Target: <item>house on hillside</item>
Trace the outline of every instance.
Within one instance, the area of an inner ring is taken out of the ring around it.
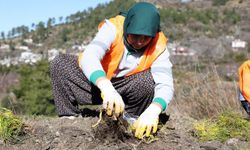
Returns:
[[[186,47],[180,46],[175,47],[177,48],[172,49],[172,55],[176,55],[189,56],[193,56],[195,53],[190,49]]]
[[[10,57],[5,57],[4,59],[0,60],[0,65],[9,67],[11,65],[11,61]]]
[[[42,47],[44,45],[41,43],[36,44],[37,47]]]
[[[40,54],[36,54],[29,51],[24,51],[26,52],[22,52],[20,58],[19,57],[19,62],[23,63],[32,64],[36,63],[37,62],[42,59],[42,55]]]
[[[29,47],[27,46],[16,46],[15,49],[22,50],[29,51]]]
[[[85,50],[86,46],[87,45],[82,44],[80,45],[74,45],[70,48],[74,51],[77,52],[81,52]]]
[[[33,42],[34,41],[30,38],[31,39],[24,39],[24,42],[28,44],[32,44]]]
[[[9,49],[10,49],[10,46],[7,44],[2,44],[4,45],[0,45],[0,50]]]
[[[239,39],[234,39],[236,40],[233,40],[231,44],[232,50],[236,52],[240,50],[244,50],[246,48],[247,44],[247,42]]]
[[[0,60],[0,65],[7,66],[5,67],[10,67],[12,65],[18,65],[19,64],[18,59],[17,57],[11,57],[7,56],[9,57],[3,57],[5,58]]]

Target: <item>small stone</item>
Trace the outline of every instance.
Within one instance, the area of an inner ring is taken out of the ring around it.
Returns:
[[[4,141],[0,140],[0,145],[3,145],[4,143]]]
[[[41,141],[37,139],[36,138],[35,142],[38,143]]]
[[[227,145],[232,146],[237,146],[237,144],[239,141],[239,140],[235,138],[230,138],[232,139],[228,139],[226,142]]]
[[[93,141],[92,137],[89,137],[85,139],[89,142],[92,142]]]
[[[58,137],[60,136],[60,134],[58,130],[55,135]]]
[[[204,143],[199,147],[202,148],[203,148],[207,150],[215,150],[219,149],[222,145],[219,141],[211,141]]]

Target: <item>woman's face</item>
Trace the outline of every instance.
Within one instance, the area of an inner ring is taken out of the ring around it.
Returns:
[[[134,48],[136,49],[140,49],[144,47],[148,44],[149,44],[152,39],[152,37],[143,35],[129,34],[128,35],[127,40],[130,45]]]

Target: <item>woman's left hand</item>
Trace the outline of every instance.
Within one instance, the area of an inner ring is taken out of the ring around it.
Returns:
[[[137,139],[142,139],[144,136],[149,137],[151,134],[156,133],[158,125],[159,119],[159,115],[161,112],[161,107],[153,103],[140,115],[140,117],[135,121],[134,125],[135,133],[135,137],[139,138]]]

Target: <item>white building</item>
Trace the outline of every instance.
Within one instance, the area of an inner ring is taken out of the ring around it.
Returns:
[[[9,45],[5,44],[4,44],[0,46],[0,49],[9,49],[11,47]]]
[[[86,45],[82,44],[80,45],[73,45],[72,48],[74,50],[80,51],[84,51],[86,47]]]
[[[15,49],[23,50],[28,51],[29,51],[29,50],[28,46],[16,46]]]
[[[24,39],[24,42],[28,44],[32,44],[33,42],[33,40],[31,39]]]
[[[175,55],[189,56],[193,56],[195,53],[190,50],[190,49],[186,47],[179,46],[177,47],[174,49],[173,48],[172,54]]]
[[[42,55],[40,54],[35,54],[31,52],[27,51],[26,52],[22,52],[20,58],[19,57],[19,62],[33,64],[42,59]]]
[[[240,49],[245,49],[247,44],[247,42],[245,41],[243,41],[239,39],[236,39],[232,41],[231,46],[233,49],[233,51],[238,51]]]
[[[2,60],[0,60],[0,63],[1,65],[9,67],[11,65],[11,61],[10,57],[6,57]]]
[[[195,52],[191,49],[187,47],[181,46],[180,47],[180,43],[179,43],[173,42],[175,43],[168,43],[168,49],[171,51],[172,55],[176,55],[187,56],[191,56],[195,55]]]

